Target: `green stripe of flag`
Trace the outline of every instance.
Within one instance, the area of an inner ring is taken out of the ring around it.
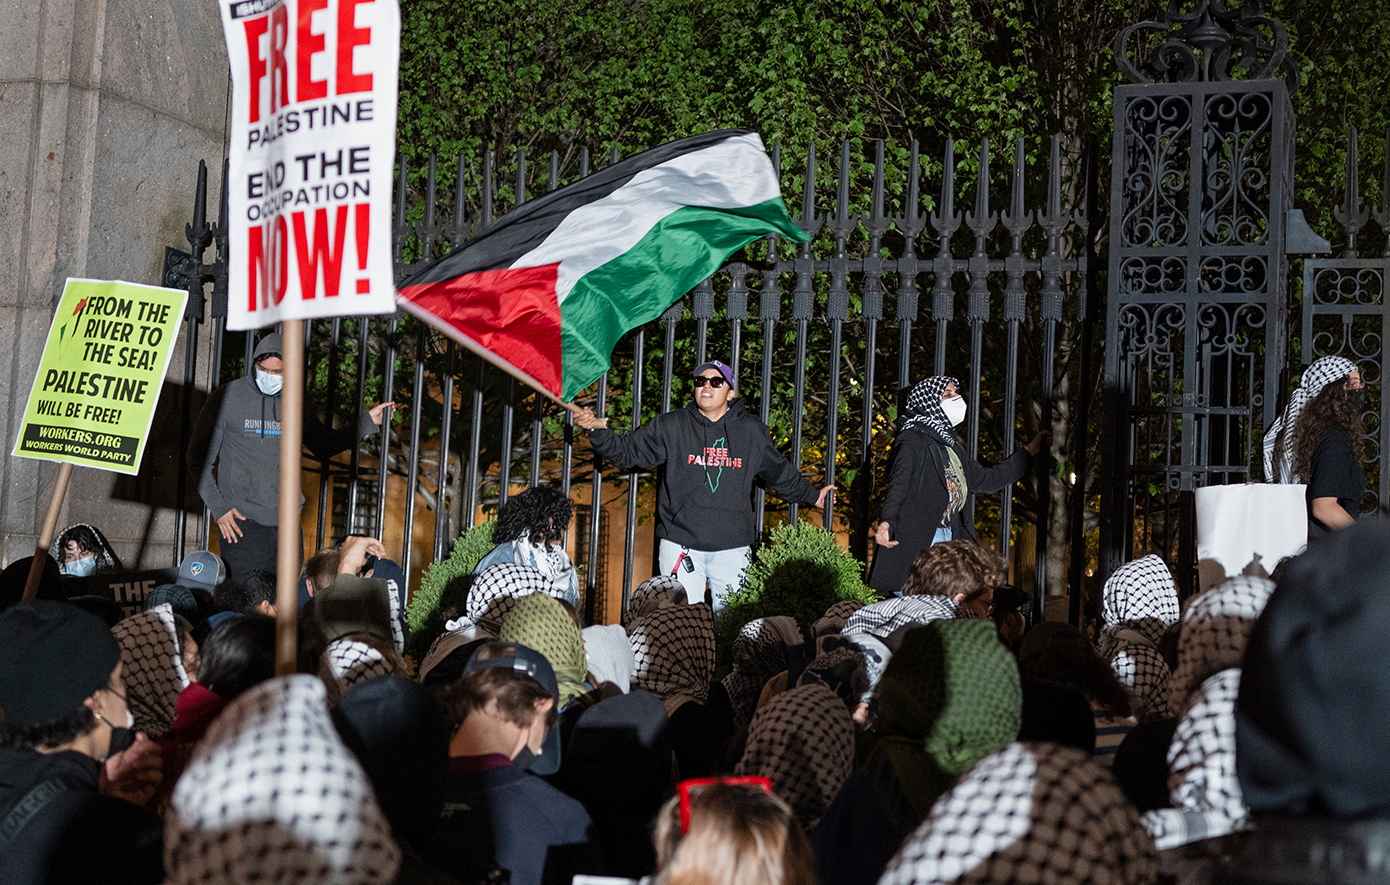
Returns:
[[[563,399],[568,401],[608,370],[616,342],[629,330],[656,319],[672,303],[717,270],[736,250],[772,232],[802,243],[810,237],[790,220],[780,197],[740,209],[681,208],[660,220],[632,249],[581,277],[561,305]]]

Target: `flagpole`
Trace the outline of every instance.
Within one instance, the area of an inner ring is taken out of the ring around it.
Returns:
[[[285,320],[282,325],[282,357],[284,374],[281,397],[280,479],[277,544],[276,639],[276,676],[291,675],[297,671],[298,631],[297,584],[302,553],[300,535],[300,506],[303,404],[304,392],[304,336],[302,320]]]
[[[38,587],[55,530],[73,466],[71,462],[62,462],[55,483],[45,521],[35,547],[35,552],[22,594],[22,600],[32,600],[36,598]]]

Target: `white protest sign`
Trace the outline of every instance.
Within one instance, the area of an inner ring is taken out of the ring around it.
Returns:
[[[255,329],[286,319],[389,313],[395,311],[391,245],[391,210],[399,61],[400,15],[397,0],[220,0],[233,84],[229,190],[229,330]]]

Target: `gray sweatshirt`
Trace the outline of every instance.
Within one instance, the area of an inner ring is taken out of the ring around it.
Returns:
[[[230,382],[214,390],[201,411],[189,445],[188,462],[197,479],[198,491],[215,519],[235,508],[250,521],[269,526],[278,525],[281,397],[263,395],[251,375]],[[367,412],[361,413],[356,421],[334,431],[306,412],[303,425],[304,444],[314,456],[324,460],[351,447],[359,439],[378,429]],[[256,357],[278,352],[278,334],[274,349],[267,350],[265,341],[257,348]]]

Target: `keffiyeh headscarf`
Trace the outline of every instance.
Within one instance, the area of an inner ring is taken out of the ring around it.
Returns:
[[[887,636],[903,626],[923,626],[937,620],[965,618],[961,608],[952,600],[946,597],[917,595],[892,598],[865,606],[852,614],[846,621],[843,632],[847,634],[866,633],[881,637]]]
[[[621,622],[624,628],[630,632],[633,624],[643,616],[665,605],[687,604],[687,593],[679,579],[672,575],[661,575],[648,579],[640,584],[630,597],[627,610],[623,612]]]
[[[97,549],[93,552],[95,563],[94,574],[107,574],[117,572],[120,568],[109,543],[100,529],[90,524],[78,523],[66,527],[58,533],[50,547],[50,555],[60,565],[60,569],[65,565],[64,561],[65,547],[68,540],[80,529],[87,529],[97,541]]]
[[[519,644],[538,651],[551,664],[559,689],[558,709],[562,710],[576,697],[591,689],[586,683],[587,665],[583,639],[577,626],[558,601],[543,594],[532,594],[517,600],[497,638],[501,641]]]
[[[1167,752],[1168,784],[1172,806],[1144,813],[1142,820],[1159,850],[1232,833],[1244,825],[1248,815],[1236,771],[1235,707],[1241,680],[1241,670],[1232,667],[1202,682],[1187,712],[1177,727]]]
[[[1329,384],[1346,377],[1357,367],[1351,360],[1338,356],[1327,356],[1314,361],[1303,373],[1299,387],[1294,390],[1283,412],[1270,427],[1263,440],[1263,459],[1266,482],[1295,483],[1304,481],[1293,471],[1293,432],[1304,407]],[[1280,462],[1276,465],[1274,461],[1275,450],[1281,434],[1285,436]]]
[[[1260,577],[1238,576],[1201,594],[1191,601],[1183,615],[1176,668],[1171,682],[1169,705],[1174,715],[1183,718],[1199,686],[1212,675],[1226,669],[1241,666],[1249,636],[1275,587],[1271,581]]]
[[[1133,631],[1156,647],[1168,627],[1179,619],[1180,613],[1176,584],[1168,567],[1160,557],[1150,554],[1119,567],[1105,582],[1102,592],[1103,637],[1101,646],[1117,644],[1116,634],[1122,631]]]
[[[949,447],[955,446],[953,426],[941,406],[941,398],[948,385],[954,384],[959,391],[960,385],[956,377],[930,376],[914,386],[907,399],[900,431],[918,430]]]
[[[694,701],[703,704],[707,698],[715,661],[715,641],[711,608],[706,603],[692,605],[666,605],[648,613],[633,624],[629,636],[634,658],[633,688],[649,691],[664,701],[669,716],[687,701]]]
[[[499,563],[486,569],[476,577],[470,589],[465,608],[468,620],[493,636],[497,635],[517,599],[536,592],[562,599],[564,595],[546,575],[531,567],[514,563]]]
[[[842,649],[861,654],[863,661],[868,684],[858,701],[862,703],[868,703],[892,657],[892,653],[885,643],[875,636],[867,634],[846,634],[824,637],[819,640],[817,646],[818,655],[823,656]]]
[[[392,675],[393,667],[382,652],[367,643],[358,640],[343,638],[330,643],[324,652],[331,671],[337,682],[340,693],[344,693],[353,686],[380,676]]]
[[[1001,749],[1016,739],[1021,724],[1022,696],[1017,666],[1010,652],[1000,642],[992,622],[944,620],[908,632],[879,683],[874,700],[879,741],[874,753],[876,763],[889,763],[919,820],[954,780],[987,755]]]
[[[517,538],[510,542],[513,552],[513,562],[533,567],[547,576],[555,585],[555,594],[573,604],[577,604],[578,600],[570,597],[572,584],[577,583],[574,567],[567,553],[559,545],[548,543],[537,543],[532,541],[528,531],[523,531]]]
[[[173,721],[179,692],[190,684],[190,680],[184,668],[178,644],[172,606],[164,604],[136,614],[117,623],[111,630],[120,647],[128,706],[135,720],[135,727],[153,739],[163,735]]]
[[[1120,643],[1107,661],[1118,681],[1128,689],[1134,706],[1135,718],[1142,722],[1169,718],[1173,714],[1169,707],[1171,690],[1171,675],[1167,662],[1153,646],[1137,643]]]
[[[762,688],[770,678],[788,669],[788,647],[802,644],[803,638],[794,619],[785,616],[754,619],[742,627],[734,641],[732,649],[733,671],[722,681],[731,701],[735,728],[742,728],[750,722]]]
[[[341,741],[327,712],[325,686],[312,676],[296,675],[260,683],[233,701],[214,722],[176,786],[165,825],[165,864],[170,885],[211,885],[215,883],[263,881],[291,885],[332,882],[342,885],[384,885],[394,881],[401,857],[363,769]]]
[[[738,775],[766,776],[771,780],[774,793],[789,805],[805,828],[812,827],[838,792],[852,769],[854,752],[854,727],[844,703],[826,686],[812,683],[778,694],[753,717],[744,754],[736,769]]]
[[[848,619],[852,615],[867,604],[857,599],[841,599],[830,606],[822,617],[814,622],[812,627],[813,638],[841,633]]]
[[[870,690],[864,654],[855,647],[839,647],[820,654],[807,666],[798,679],[799,686],[818,682],[831,689],[851,711],[861,702],[861,698]]]
[[[916,885],[920,883],[1006,883],[1031,882],[1059,885],[1144,885],[1158,881],[1157,855],[1134,810],[1104,768],[1077,749],[1047,744],[1016,743],[980,762],[931,808],[930,813],[891,861],[878,885]]]

